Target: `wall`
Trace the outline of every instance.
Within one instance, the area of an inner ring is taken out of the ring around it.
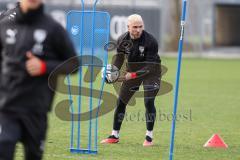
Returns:
[[[111,31],[110,36],[112,41],[116,41],[118,37],[122,34],[127,31],[127,17],[131,14],[136,13],[141,14],[145,22],[145,26],[146,30],[153,34],[159,42],[159,45],[161,40],[160,29],[161,24],[160,23],[160,10],[158,6],[156,7],[143,7],[139,6],[135,7],[131,6],[124,6],[118,5],[114,6],[110,5],[99,5],[99,7],[97,7],[97,10],[106,11],[110,13],[111,17]],[[59,5],[51,4],[46,6],[46,11],[49,13],[58,21],[64,26],[66,26],[66,16],[67,12],[74,9],[78,10],[82,10],[80,4],[74,6],[70,5]],[[0,3],[0,10],[2,9],[3,10],[7,5],[7,3]],[[91,7],[87,6],[88,9],[91,9]]]

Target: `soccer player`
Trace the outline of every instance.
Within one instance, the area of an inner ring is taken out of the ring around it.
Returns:
[[[126,80],[122,84],[114,116],[112,134],[108,138],[103,140],[101,143],[119,143],[119,133],[126,110],[126,106],[131,98],[135,92],[139,90],[139,86],[143,83],[144,91],[144,97],[146,112],[146,124],[147,128],[145,142],[144,140],[143,146],[153,146],[153,132],[154,124],[156,116],[156,111],[154,103],[157,94],[160,88],[161,72],[161,62],[160,58],[158,54],[158,42],[151,34],[144,30],[144,23],[142,17],[139,15],[135,14],[128,17],[128,32],[123,34],[118,40],[118,45],[116,58],[113,64],[120,70],[126,58],[127,63],[126,70],[127,68]],[[111,77],[106,77],[107,82],[111,82]],[[143,75],[139,77],[138,76],[144,72],[148,74]]]
[[[1,15],[0,26],[0,160],[13,160],[16,144],[21,141],[24,147],[26,160],[41,160],[43,156],[47,127],[47,114],[51,109],[51,104],[55,93],[48,88],[48,76],[56,67],[72,57],[77,56],[71,41],[63,27],[52,19],[52,18],[44,13],[44,7],[43,0],[21,0],[15,8],[6,12]],[[72,71],[74,68],[70,66],[62,67],[61,73]],[[78,65],[78,60],[73,61],[73,66]]]

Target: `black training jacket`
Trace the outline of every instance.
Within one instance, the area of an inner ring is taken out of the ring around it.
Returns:
[[[76,56],[75,50],[67,33],[64,28],[50,17],[44,13],[44,5],[35,10],[32,10],[25,14],[20,10],[20,4],[18,4],[16,8],[3,13],[0,17],[0,111],[23,112],[30,112],[45,113],[49,111],[55,93],[48,88],[48,75],[59,65],[70,58]],[[35,56],[46,62],[47,70],[45,75],[35,77],[31,77],[28,73],[25,66],[27,61],[26,54],[27,51],[32,51]],[[70,65],[58,73],[63,73],[71,71],[74,69]],[[72,62],[78,64],[78,59]]]
[[[117,42],[117,54],[115,59],[114,60],[113,64],[119,68],[120,70],[126,58],[127,66],[127,71],[132,72],[134,72],[140,70],[146,70],[151,72],[154,74],[159,74],[161,61],[160,57],[158,54],[158,43],[156,39],[149,33],[145,31],[144,30],[140,38],[135,40],[131,39],[129,31],[125,33],[121,36],[120,36]]]

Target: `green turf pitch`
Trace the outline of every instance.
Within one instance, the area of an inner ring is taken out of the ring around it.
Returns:
[[[240,60],[220,60],[198,59],[183,59],[180,89],[179,100],[179,106],[178,115],[182,116],[177,123],[176,133],[175,160],[240,160],[240,105],[240,74],[239,70],[240,66]],[[165,95],[158,97],[156,101],[157,114],[157,120],[154,132],[154,140],[155,146],[151,148],[143,148],[142,145],[145,135],[145,123],[142,119],[144,112],[144,104],[142,99],[138,99],[136,106],[128,106],[127,111],[128,115],[122,126],[120,143],[116,145],[99,145],[99,154],[95,156],[79,155],[74,155],[69,153],[70,133],[70,123],[59,120],[56,116],[54,112],[50,114],[50,123],[46,147],[45,160],[76,160],[80,159],[99,160],[167,160],[169,151],[170,133],[171,122],[162,114],[168,115],[172,112],[173,100],[173,91]],[[112,128],[113,111],[99,119],[99,141],[108,136]],[[215,133],[218,133],[230,147],[226,150],[222,149],[207,149],[203,148],[204,143]],[[176,59],[172,58],[163,58],[163,64],[169,69],[162,79],[173,84],[175,83]],[[54,104],[67,96],[61,94],[57,94]],[[22,149],[18,146],[17,159],[22,159]],[[108,85],[104,89],[114,93],[112,86]],[[158,116],[161,111],[162,117]],[[136,117],[139,112],[140,116]]]

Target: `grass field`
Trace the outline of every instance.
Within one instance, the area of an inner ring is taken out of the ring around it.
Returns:
[[[179,107],[178,114],[183,116],[177,124],[176,133],[175,160],[240,160],[240,105],[240,74],[239,70],[240,66],[240,60],[220,60],[198,59],[185,59],[183,60],[179,101]],[[145,135],[145,122],[129,116],[140,112],[143,117],[144,108],[142,99],[137,99],[137,105],[128,107],[127,111],[128,115],[122,126],[120,143],[115,145],[99,145],[99,154],[95,156],[75,155],[69,153],[70,129],[70,123],[59,120],[56,116],[54,112],[50,114],[50,123],[46,148],[45,160],[76,160],[80,159],[99,160],[168,160],[170,136],[171,121],[163,118],[158,115],[155,127],[154,138],[155,147],[149,148],[143,148],[142,145]],[[156,99],[156,103],[157,113],[160,109],[163,114],[171,114],[173,103],[173,91],[165,95],[161,96]],[[112,128],[113,111],[99,119],[99,141],[108,136]],[[229,149],[209,149],[203,148],[204,143],[215,133],[218,133],[225,141],[229,145]],[[176,59],[172,58],[163,58],[163,64],[169,69],[162,79],[174,85],[176,68]],[[54,104],[60,101],[65,95],[57,94]],[[18,160],[22,159],[22,151],[20,146],[17,154]],[[107,85],[105,90],[114,92],[112,86]]]

